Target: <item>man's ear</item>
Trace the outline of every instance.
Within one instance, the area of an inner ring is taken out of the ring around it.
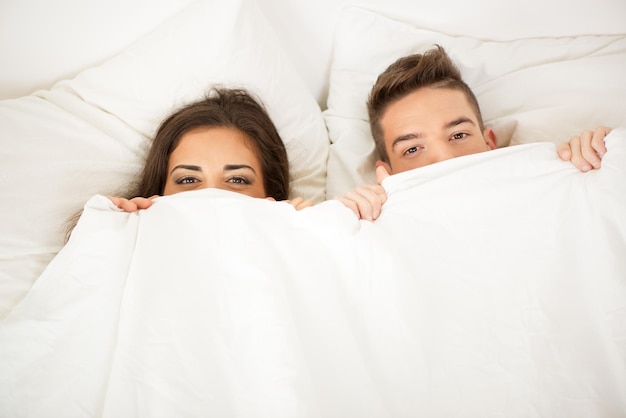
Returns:
[[[487,145],[488,145],[491,150],[497,148],[497,139],[496,135],[494,131],[490,126],[486,126],[483,132],[483,136]]]

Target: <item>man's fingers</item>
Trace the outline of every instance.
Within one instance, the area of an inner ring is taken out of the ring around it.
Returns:
[[[580,137],[580,146],[581,158],[588,164],[590,170],[592,165],[596,169],[600,167],[600,158],[594,149],[592,144],[594,133],[590,131],[584,131]],[[587,171],[584,165],[582,167],[583,171]]]
[[[357,204],[353,201],[344,197],[334,197],[334,199],[339,201],[345,206],[352,210],[355,215],[358,219],[361,219],[359,211]]]
[[[569,161],[571,159],[572,155],[572,154],[569,142],[565,142],[560,144],[557,149],[557,152],[560,158],[565,161]]]
[[[374,219],[374,211],[370,202],[364,195],[364,193],[371,196],[376,194],[368,190],[363,188],[358,189],[350,192],[345,195],[345,199],[346,198],[355,202],[357,209],[357,215],[361,219],[369,220],[370,221]]]
[[[379,185],[366,185],[358,188],[351,192],[347,193],[345,197],[353,200],[356,202],[358,210],[360,214],[360,218],[371,221],[377,219],[380,215],[383,204],[386,200],[387,197],[383,187]]]
[[[380,186],[381,185],[383,180],[390,176],[390,174],[385,167],[381,164],[382,165],[377,165],[376,170],[376,176],[377,182]]]
[[[387,199],[387,194],[385,189],[379,184],[371,184],[362,186],[356,190],[366,194],[363,195],[372,201],[380,201],[381,205],[385,203]]]
[[[591,145],[600,158],[601,159],[607,151],[604,139],[611,131],[611,128],[606,127],[602,126],[598,126],[595,130],[592,137]]]
[[[584,133],[580,136],[572,137],[569,143],[572,155],[570,160],[575,167],[584,172],[591,170],[592,166],[584,157],[582,153],[582,145],[583,141],[581,138],[585,137]]]

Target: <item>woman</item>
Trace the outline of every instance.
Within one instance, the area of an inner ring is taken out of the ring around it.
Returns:
[[[237,192],[257,198],[267,198],[280,201],[287,199],[289,192],[289,164],[285,147],[274,124],[263,106],[244,89],[214,88],[205,98],[185,106],[165,119],[158,129],[150,150],[133,198],[109,197],[117,207],[129,212],[150,207],[155,197],[206,188],[216,188]],[[313,205],[312,201],[296,198],[289,201],[297,210]]]
[[[170,195],[181,192],[206,188],[217,188],[231,191],[254,197],[280,201],[285,200],[299,210],[315,204],[300,197],[287,201],[289,191],[289,164],[285,147],[271,118],[260,102],[244,89],[213,88],[206,97],[183,107],[166,118],[159,127],[151,146],[138,182],[128,197],[107,197],[118,207],[127,212],[150,208],[155,197]],[[66,236],[66,242],[83,211],[72,217]]]

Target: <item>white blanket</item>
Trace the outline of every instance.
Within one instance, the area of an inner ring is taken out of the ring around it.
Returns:
[[[132,214],[120,213],[101,195],[90,200],[71,240],[46,269],[27,296],[0,325],[0,416],[7,417],[349,417],[610,417],[626,415],[626,129],[615,130],[606,140],[609,149],[600,170],[584,174],[556,157],[554,144],[521,145],[456,159],[390,177],[384,184],[390,196],[377,222],[360,221],[340,203],[331,201],[297,212],[291,206],[217,190],[190,192],[158,199],[151,209]]]

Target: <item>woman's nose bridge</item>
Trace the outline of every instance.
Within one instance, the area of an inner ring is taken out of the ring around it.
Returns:
[[[201,188],[220,188],[220,182],[215,179],[208,176],[206,177],[203,183],[203,187]]]

